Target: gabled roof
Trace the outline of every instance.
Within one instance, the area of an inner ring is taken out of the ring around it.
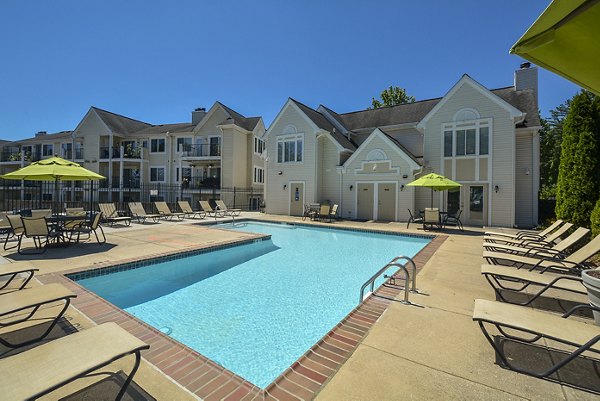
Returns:
[[[332,123],[327,120],[322,114],[315,110],[294,99],[290,98],[290,99],[312,122],[319,128],[329,132],[334,140],[340,144],[343,148],[354,151],[357,147],[355,144],[337,130],[336,130]]]
[[[232,109],[217,101],[216,103],[222,107],[231,117],[221,123],[220,125],[230,124],[234,124],[248,131],[253,131],[256,126],[260,120],[261,117],[245,117],[241,114]]]
[[[328,114],[349,131],[354,131],[362,129],[373,129],[377,127],[387,126],[410,123],[417,123],[424,119],[431,110],[442,101],[443,97],[439,97],[400,105],[384,107],[339,114],[322,105],[320,106],[327,110]],[[516,91],[513,86],[509,86],[488,91],[495,95],[511,106],[526,114],[526,120],[518,124],[518,127],[535,127],[540,126],[540,119],[536,101],[535,95],[531,89]]]
[[[195,125],[190,123],[176,123],[172,124],[164,124],[151,126],[135,132],[135,136],[141,136],[157,134],[173,133],[184,132],[191,132]]]
[[[66,138],[71,138],[72,132],[74,131],[60,131],[60,132],[49,134],[45,134],[22,140],[14,141],[14,143],[30,143],[35,142],[61,139]]]
[[[405,104],[378,108],[340,114],[338,115],[341,122],[348,130],[354,130],[409,123],[417,123],[426,116],[442,98],[436,98]]]
[[[92,106],[91,109],[93,109],[99,117],[113,133],[124,135],[131,134],[151,126],[151,124],[117,114]]]
[[[375,128],[366,139],[350,157],[346,161],[344,164],[345,167],[349,166],[356,159],[360,156],[364,149],[369,147],[371,142],[374,138],[379,137],[391,148],[389,149],[396,151],[402,158],[408,162],[411,167],[415,170],[421,167],[420,163],[417,160],[414,155],[392,137],[379,128]]]

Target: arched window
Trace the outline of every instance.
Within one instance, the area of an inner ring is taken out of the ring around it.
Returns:
[[[471,108],[464,108],[460,110],[454,115],[454,117],[453,121],[462,121],[477,120],[480,118],[480,114],[475,109]]]
[[[379,149],[375,149],[371,151],[367,154],[366,160],[369,161],[373,161],[388,160],[386,153],[383,150]]]
[[[297,129],[294,125],[290,124],[291,125],[287,125],[284,129],[283,132],[284,135],[291,134],[295,134],[297,133]]]

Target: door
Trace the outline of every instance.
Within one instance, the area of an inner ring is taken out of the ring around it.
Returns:
[[[396,183],[379,183],[378,186],[377,221],[395,221],[396,217]]]
[[[374,183],[357,183],[357,219],[362,220],[373,220],[374,198]]]
[[[471,185],[468,189],[469,202],[467,209],[467,224],[477,226],[484,226],[484,218],[486,210],[486,201],[485,197],[484,186],[480,185]]]
[[[295,216],[302,216],[304,211],[304,183],[296,182],[289,182],[288,186],[290,194],[290,215]]]

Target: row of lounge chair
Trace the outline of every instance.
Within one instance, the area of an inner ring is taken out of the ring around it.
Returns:
[[[600,311],[600,309],[589,304],[578,305],[561,315],[526,307],[551,290],[560,292],[568,297],[568,293],[587,294],[586,288],[582,285],[581,272],[592,267],[588,260],[600,251],[600,236],[595,237],[578,249],[574,250],[590,233],[587,228],[574,228],[572,224],[559,220],[541,232],[523,231],[512,234],[493,232],[485,232],[483,257],[489,263],[481,265],[481,272],[492,287],[501,302],[476,299],[473,318],[479,325],[485,337],[492,346],[501,362],[510,369],[537,377],[548,377],[584,353],[589,356],[600,352],[600,326],[567,318],[582,310]],[[555,341],[573,350],[568,355],[547,369],[530,370],[513,364],[489,330],[493,325],[504,338],[526,344],[546,345],[545,340]],[[514,297],[518,294],[525,294],[525,300],[521,297]]]
[[[31,268],[17,268],[5,265],[0,268],[0,344],[19,352],[0,360],[0,388],[2,388],[2,399],[11,400],[25,400],[36,399],[81,378],[94,376],[98,370],[121,358],[135,354],[135,362],[115,399],[121,400],[133,378],[141,362],[141,351],[146,350],[149,346],[114,323],[106,323],[56,339],[20,352],[20,348],[37,344],[47,337],[63,316],[76,294],[60,284],[55,283],[26,288],[37,269]],[[29,338],[21,338],[28,327],[49,324],[46,330]],[[18,342],[10,339],[10,333],[21,330]]]
[[[99,206],[103,214],[103,222],[110,225],[121,223],[128,226],[133,218],[143,225],[148,219],[157,222],[161,219],[168,220],[176,219],[181,220],[188,218],[193,219],[203,219],[206,217],[235,217],[241,214],[241,209],[229,209],[221,199],[216,201],[217,208],[213,210],[208,201],[198,201],[202,210],[196,211],[193,210],[188,201],[178,201],[178,205],[181,211],[179,212],[171,210],[166,202],[162,201],[157,201],[153,203],[158,213],[147,213],[142,203],[136,202],[129,202],[128,205],[131,216],[127,216],[125,212],[119,212],[113,203],[101,203]]]

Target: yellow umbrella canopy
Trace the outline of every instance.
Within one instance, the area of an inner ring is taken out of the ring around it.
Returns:
[[[510,49],[510,53],[518,55],[540,66],[566,78],[586,89],[600,95],[600,54],[598,47],[600,40],[600,0],[554,0],[527,31]]]
[[[47,159],[41,160],[15,171],[0,176],[0,178],[20,180],[43,181],[81,181],[105,179],[105,177],[89,170],[74,162],[55,156]]]
[[[407,186],[427,187],[432,189],[431,194],[431,206],[433,206],[433,190],[440,191],[453,189],[461,187],[460,183],[453,181],[441,175],[435,173],[431,173],[423,176],[412,182],[407,184]]]

